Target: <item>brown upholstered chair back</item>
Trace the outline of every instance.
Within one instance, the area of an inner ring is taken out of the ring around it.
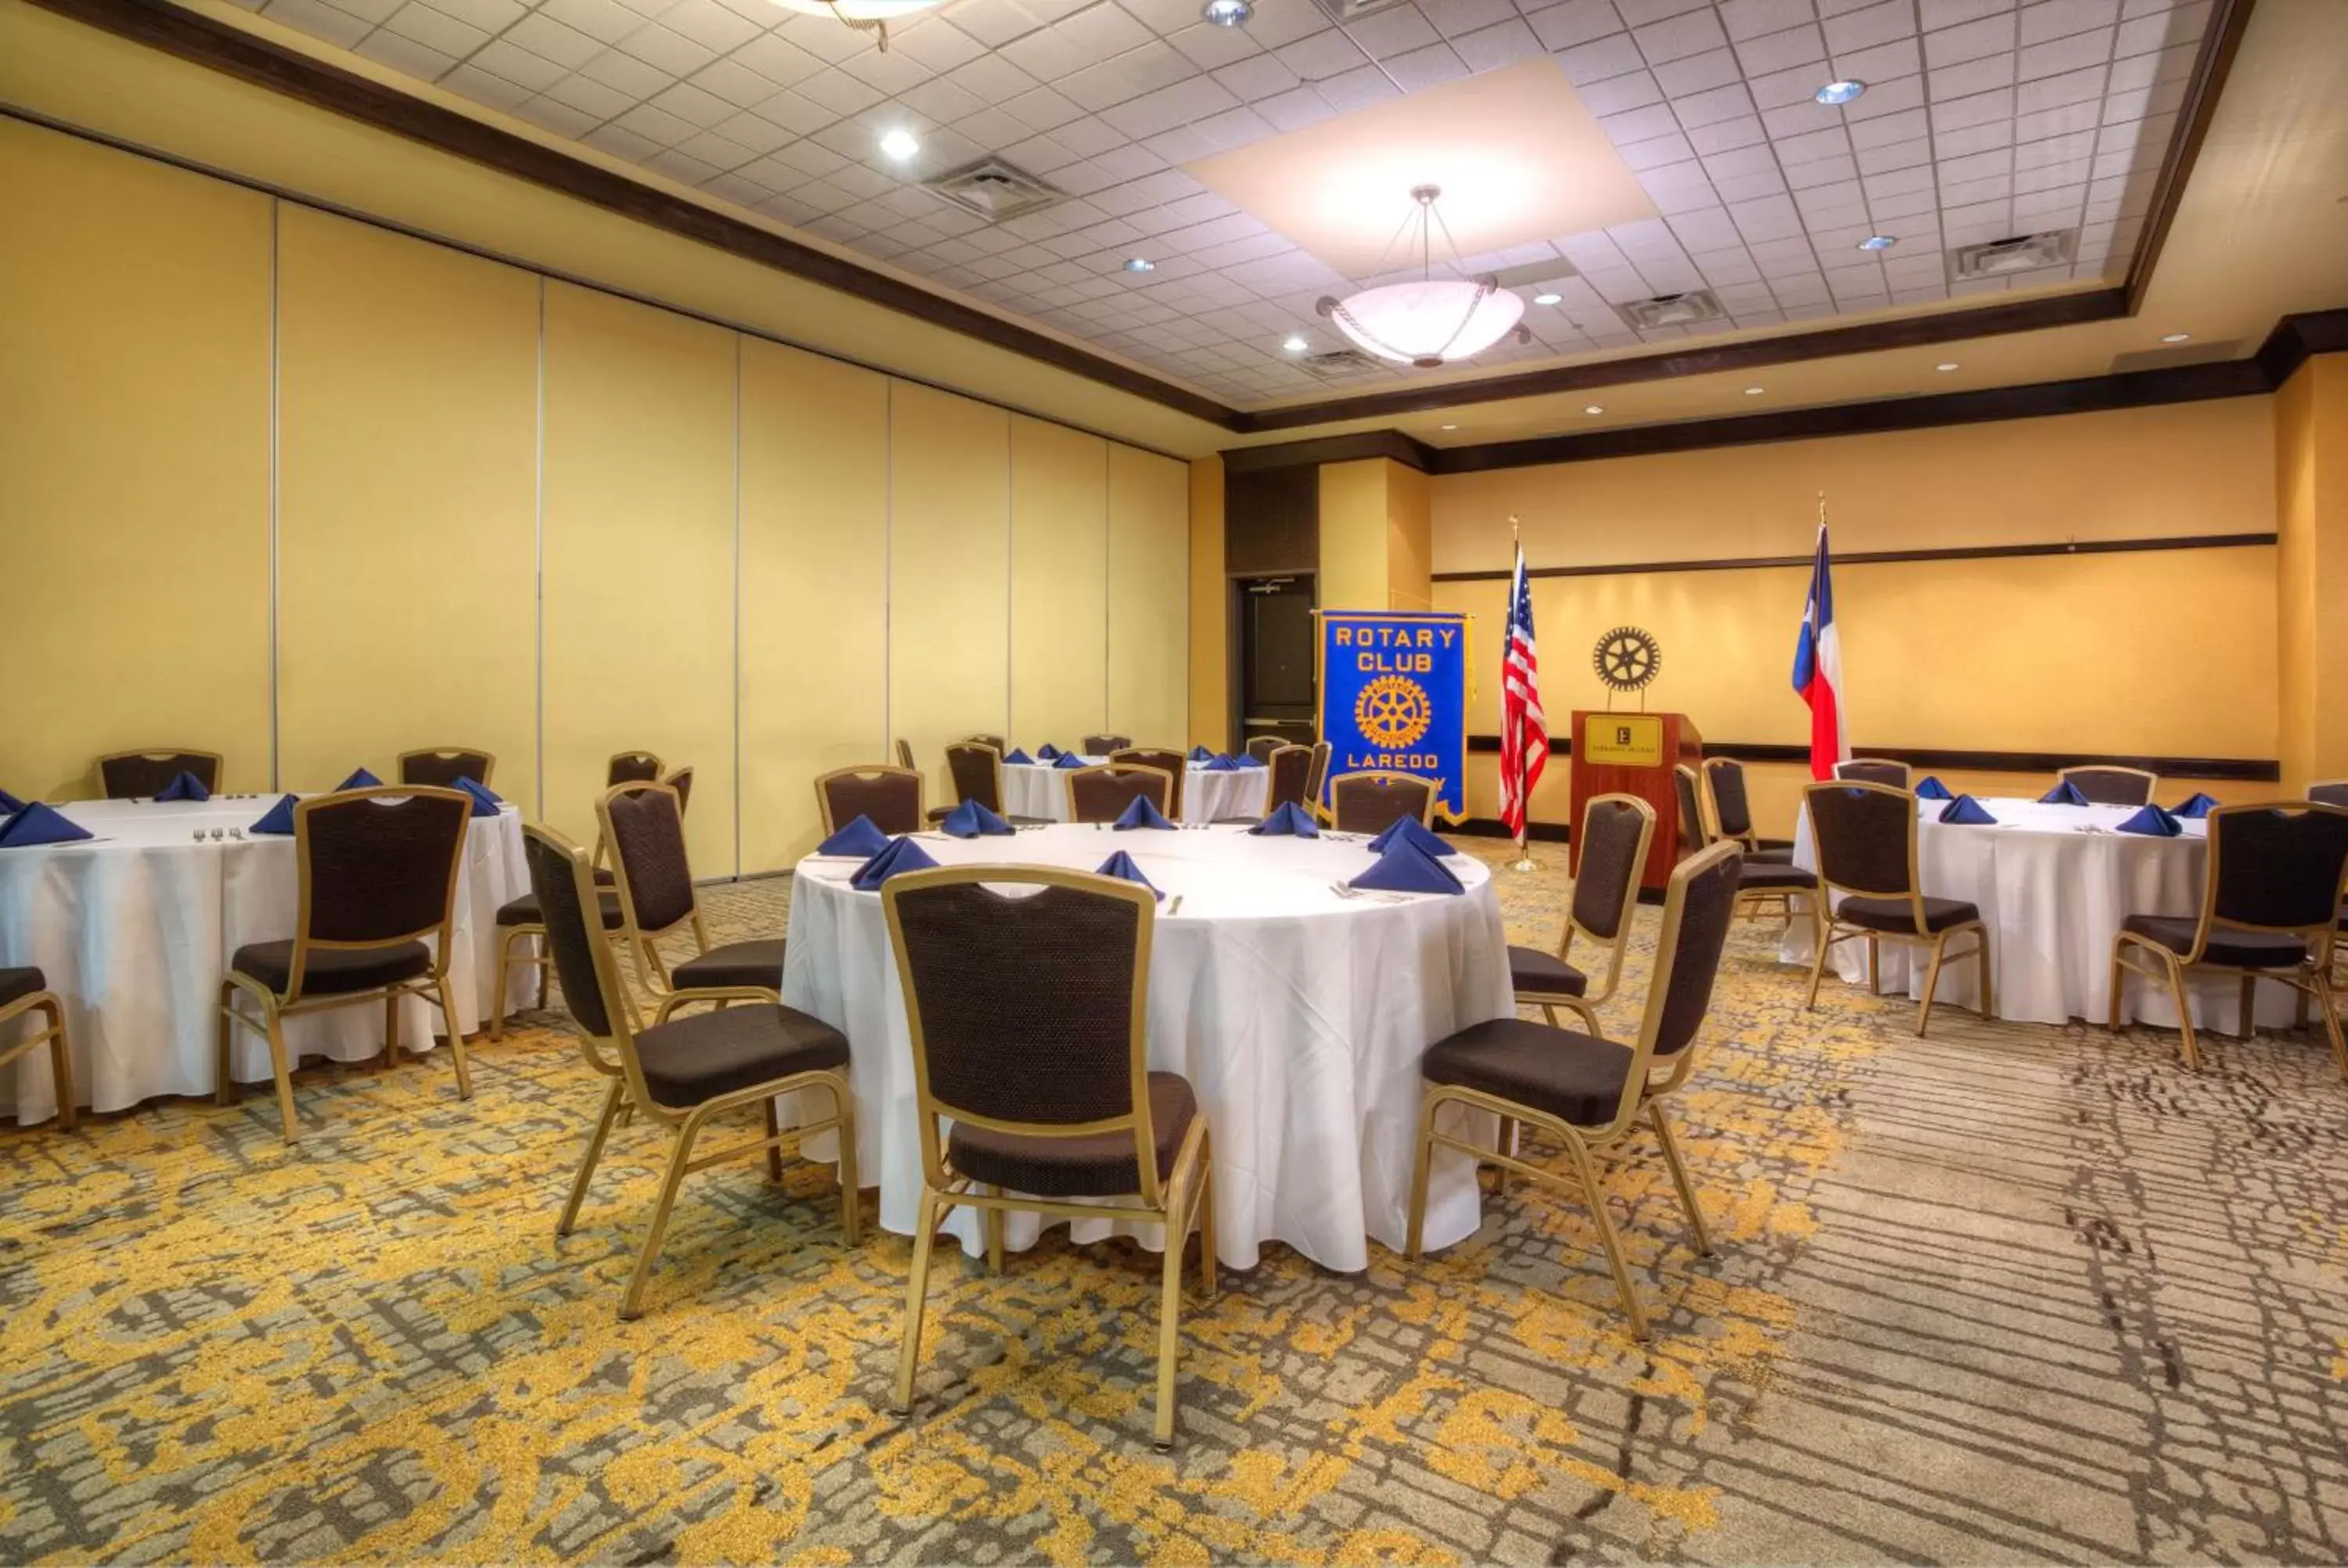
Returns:
[[[1651,983],[1646,1009],[1653,1016],[1653,1049],[1657,1057],[1674,1057],[1694,1040],[1708,1010],[1740,881],[1742,854],[1725,845],[1730,853],[1693,857],[1675,876],[1673,889],[1680,897],[1677,929],[1667,929]]]
[[[1083,823],[1114,822],[1138,797],[1147,796],[1161,813],[1169,813],[1173,780],[1165,771],[1129,764],[1114,764],[1073,770],[1066,774],[1073,821]]]
[[[592,881],[582,890],[583,854],[554,831],[533,824],[525,828],[525,851],[563,1002],[583,1035],[599,1038],[613,1036],[621,1011],[599,917],[592,930],[584,912],[596,899]]]
[[[1268,756],[1267,764],[1270,774],[1265,810],[1268,815],[1283,804],[1308,804],[1313,751],[1305,746],[1290,744],[1276,747]]]
[[[897,765],[911,770],[915,768],[914,755],[910,742],[899,737],[894,743],[897,759]]]
[[[1284,743],[1278,736],[1259,736],[1250,739],[1245,747],[1245,754],[1268,762],[1271,755]]]
[[[1128,735],[1102,733],[1084,736],[1079,751],[1085,755],[1107,756],[1118,750],[1130,746],[1131,741]]]
[[[461,793],[417,786],[379,786],[309,798],[298,804],[294,812],[297,860],[303,879],[304,917],[300,934],[306,941],[347,946],[385,945],[409,940],[450,922],[458,866],[471,809],[471,797]]]
[[[689,808],[695,770],[689,764],[667,772],[659,781],[676,793],[680,818]]]
[[[980,742],[965,742],[948,746],[946,755],[956,802],[973,799],[998,814],[1004,809],[1000,785],[1001,751]]]
[[[1339,776],[1331,784],[1333,820],[1338,832],[1377,834],[1406,815],[1426,823],[1436,793],[1432,782],[1417,775],[1380,772],[1360,772]]]
[[[1819,876],[1834,887],[1865,896],[1897,897],[1921,893],[1913,881],[1916,806],[1912,794],[1887,784],[1828,781],[1805,786]]]
[[[1910,771],[1907,764],[1885,759],[1869,758],[1853,758],[1836,764],[1835,776],[1838,780],[1879,784],[1903,790],[1910,788]]]
[[[1180,751],[1146,747],[1123,747],[1109,754],[1114,764],[1154,768],[1167,774],[1171,782],[1171,797],[1163,806],[1169,815],[1180,815],[1188,771],[1188,759]]]
[[[2213,877],[2207,900],[2208,915],[2219,925],[2283,930],[2331,929],[2337,917],[2343,875],[2348,873],[2348,809],[2310,803],[2217,807],[2207,819]]]
[[[1704,819],[1700,783],[1693,766],[1680,763],[1673,767],[1676,804],[1676,841],[1679,856],[1684,857],[1705,847],[1710,837]]]
[[[923,780],[918,771],[876,766],[869,768],[839,770],[822,775],[815,781],[824,830],[827,835],[862,815],[882,832],[892,835],[918,832],[923,827]]]
[[[676,792],[661,784],[637,783],[613,787],[598,804],[613,860],[618,890],[639,931],[654,937],[693,917],[696,904]]]
[[[398,760],[399,784],[453,788],[460,778],[469,778],[479,784],[489,786],[494,767],[494,756],[485,752],[457,748],[417,750],[403,753]]]
[[[630,751],[616,753],[610,758],[607,766],[607,788],[625,783],[655,781],[659,778],[663,770],[663,761],[654,753],[645,751]]]
[[[2150,803],[2157,784],[2157,776],[2148,771],[2119,766],[2085,765],[2059,770],[2058,780],[2071,782],[2090,802],[2101,804],[2138,806]]]
[[[99,757],[98,764],[102,786],[107,799],[150,797],[164,790],[181,772],[193,774],[210,793],[220,789],[222,758],[216,753],[183,750],[160,750],[153,752],[124,753]]]
[[[2312,803],[2348,808],[2348,780],[2317,782],[2310,784],[2307,791],[2307,798]]]
[[[1318,741],[1312,747],[1312,765],[1307,783],[1308,804],[1317,807],[1322,804],[1333,752],[1333,743],[1325,741]]]
[[[1704,776],[1710,787],[1716,825],[1721,835],[1743,840],[1754,831],[1742,764],[1728,758],[1716,758],[1704,761]]]
[[[1572,922],[1599,938],[1610,939],[1619,934],[1635,896],[1643,867],[1638,864],[1652,819],[1628,799],[1591,800],[1585,811],[1571,904]]]

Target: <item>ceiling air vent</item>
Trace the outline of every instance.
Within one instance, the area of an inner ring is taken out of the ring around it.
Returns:
[[[2076,231],[2064,230],[2006,238],[1952,249],[1949,253],[1951,280],[1956,282],[1986,279],[2072,262],[2075,253]]]
[[[1636,331],[1684,326],[1725,319],[1726,313],[1712,291],[1704,290],[1657,296],[1652,299],[1627,302],[1616,306],[1619,314]]]
[[[1304,355],[1297,363],[1315,374],[1333,379],[1359,375],[1380,369],[1380,361],[1357,350],[1339,349]]]
[[[1321,8],[1334,21],[1342,25],[1367,15],[1409,3],[1409,0],[1318,0]]]
[[[1045,209],[1066,199],[1066,192],[992,154],[923,182],[925,187],[960,208],[993,223]]]

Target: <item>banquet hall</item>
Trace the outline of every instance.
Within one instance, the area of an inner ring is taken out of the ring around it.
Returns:
[[[0,1562],[2343,1562],[2348,1550],[2348,69],[2343,0],[0,0],[0,555],[9,583],[0,733]]]

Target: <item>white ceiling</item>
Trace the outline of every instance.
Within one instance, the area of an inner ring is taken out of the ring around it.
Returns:
[[[1261,0],[1246,30],[1205,26],[1194,0],[955,0],[892,32],[885,54],[866,32],[746,0],[248,0],[263,15],[1066,333],[1242,407],[1394,386],[1414,374],[1399,367],[1329,381],[1304,369],[1281,342],[1300,332],[1315,350],[1344,346],[1311,307],[1354,283],[1193,179],[1180,165],[1547,52],[1558,62],[1663,216],[1465,259],[1470,270],[1556,266],[1557,306],[1528,306],[1534,342],[1488,350],[1476,364],[1518,368],[1690,335],[1687,328],[1632,333],[1612,303],[1709,286],[1741,331],[2121,276],[2145,213],[2210,6],[2200,0],[1411,0],[1339,27],[1311,0]],[[914,181],[994,152],[1070,191],[1071,200],[997,226],[960,212]],[[1951,288],[1946,249],[2019,232],[2076,227],[2076,265]],[[1870,84],[1848,108],[1819,107],[1811,91],[1838,76]],[[878,151],[880,133],[901,127],[922,138],[921,156],[901,166]],[[1899,241],[1880,256],[1855,249],[1870,233]],[[1133,254],[1157,261],[1150,274],[1121,271]]]

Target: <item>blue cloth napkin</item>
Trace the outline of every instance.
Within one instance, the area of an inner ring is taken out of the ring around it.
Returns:
[[[2092,804],[2072,781],[2065,779],[2039,798],[2039,803],[2082,806]]]
[[[859,856],[868,858],[887,849],[890,840],[867,815],[860,815],[839,829],[819,845],[816,853],[828,856]]]
[[[285,794],[248,830],[252,833],[291,835],[294,833],[294,808],[298,800],[294,794]]]
[[[1037,759],[1030,755],[1022,749],[1015,748],[1003,759],[1006,765],[1035,765]]]
[[[475,817],[493,816],[498,815],[502,799],[485,785],[468,776],[460,776],[456,782],[455,787],[471,796],[471,815]]]
[[[2203,819],[2221,803],[2207,794],[2197,792],[2174,810],[2172,815],[2180,819]]]
[[[1292,801],[1283,804],[1248,831],[1252,835],[1292,835],[1308,838],[1319,836],[1319,830],[1309,814]]]
[[[2171,837],[2181,835],[2183,828],[2179,818],[2154,802],[2141,808],[2116,826],[2118,832]]]
[[[24,801],[15,796],[4,789],[0,789],[0,818],[24,810],[26,804]]]
[[[1460,894],[1465,888],[1459,878],[1447,867],[1412,841],[1404,838],[1388,845],[1374,866],[1350,881],[1349,886],[1358,889],[1416,893]]]
[[[1238,764],[1229,755],[1215,755],[1202,764],[1202,771],[1224,773],[1237,771]]]
[[[1416,844],[1427,854],[1438,858],[1453,856],[1459,853],[1414,816],[1404,816],[1370,841],[1367,846],[1372,852],[1382,853],[1398,839]]]
[[[1236,765],[1241,768],[1262,768],[1269,765],[1263,758],[1252,753],[1241,753],[1235,758]]]
[[[1151,883],[1127,852],[1121,850],[1113,854],[1097,868],[1097,874],[1132,882],[1149,888],[1157,899],[1163,900],[1166,895]]]
[[[1216,754],[1203,744],[1194,745],[1189,755],[1189,761],[1196,763],[1203,763],[1211,759]]]
[[[382,782],[365,766],[361,766],[336,786],[336,791],[343,791],[379,787]]]
[[[1112,825],[1115,830],[1150,829],[1174,830],[1177,825],[1167,818],[1148,795],[1137,795]]]
[[[209,800],[211,792],[192,772],[181,771],[153,798],[160,802],[201,802]]]
[[[967,839],[983,835],[1009,835],[1016,831],[1002,816],[974,799],[964,799],[939,823],[940,830],[951,836]]]
[[[850,878],[850,886],[862,892],[875,890],[891,876],[904,872],[933,868],[939,864],[908,835],[891,840],[887,847],[872,856]]]
[[[1967,793],[1956,796],[1941,808],[1938,816],[1939,821],[1945,824],[1987,825],[1995,824],[1995,817]]]
[[[26,804],[0,825],[0,847],[18,847],[48,845],[91,839],[93,834],[71,822],[54,808],[36,800]]]
[[[1937,776],[1928,775],[1915,785],[1914,793],[1920,799],[1941,800],[1945,801],[1952,798],[1952,793]]]
[[[1057,769],[1075,769],[1088,765],[1077,753],[1061,753],[1051,764]]]
[[[1045,762],[1052,762],[1063,754],[1058,747],[1048,742],[1038,748],[1035,755],[1036,759]]]

